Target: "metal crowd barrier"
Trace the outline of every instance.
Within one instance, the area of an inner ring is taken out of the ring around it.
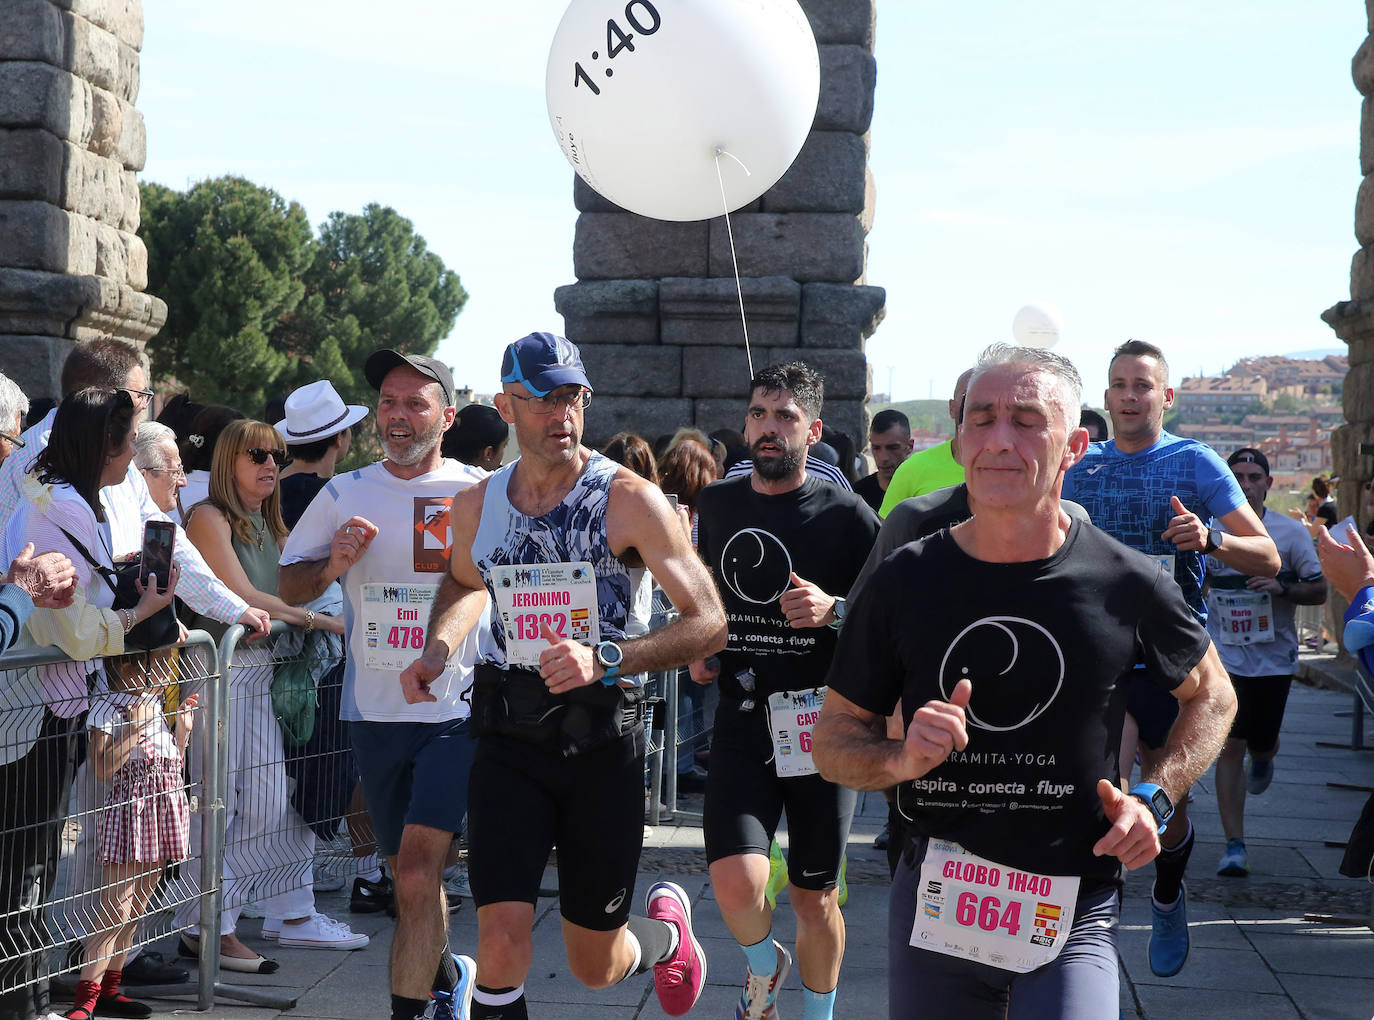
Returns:
[[[159,869],[156,892],[136,931],[133,947],[145,948],[174,935],[199,953],[199,969],[187,983],[146,989],[159,998],[189,996],[202,1011],[224,998],[285,1010],[296,1003],[288,989],[228,984],[221,977],[219,942],[225,916],[237,918],[248,903],[269,915],[279,906],[287,917],[313,912],[312,868],[352,877],[354,859],[374,851],[345,725],[339,718],[342,678],[338,648],[325,649],[278,620],[269,638],[247,643],[243,626],[230,627],[217,648],[210,634],[194,630],[169,667],[168,711],[194,693],[200,703],[186,756],[186,793],[190,806],[190,855]],[[121,806],[88,758],[85,716],[58,724],[45,704],[42,670],[72,663],[59,649],[42,648],[0,654],[0,997],[38,981],[63,978],[74,986],[87,938],[115,929],[105,899],[115,888],[99,858],[100,829],[105,813]],[[647,824],[675,817],[679,757],[707,744],[711,730],[702,724],[685,733],[678,699],[687,680],[675,668],[652,675],[648,683]],[[270,688],[276,670],[303,666],[314,681],[318,706],[313,731],[303,744],[285,739],[272,708]],[[656,592],[654,628],[677,616],[661,592]],[[49,873],[41,862],[50,849],[58,865]]]

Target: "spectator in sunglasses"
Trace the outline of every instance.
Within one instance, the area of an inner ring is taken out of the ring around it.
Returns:
[[[246,901],[256,901],[267,915],[262,926],[288,948],[355,949],[367,946],[369,939],[315,910],[311,873],[316,838],[288,800],[283,737],[272,708],[273,648],[240,646],[235,654],[230,693],[228,820],[223,878],[225,931],[220,940],[221,967],[253,973],[272,973],[278,965],[246,946],[231,929]],[[227,424],[218,437],[211,462],[208,499],[189,509],[185,532],[220,578],[251,606],[310,631],[317,628],[342,635],[342,619],[288,604],[277,596],[277,563],[287,530],[281,516],[279,473],[288,460],[284,438],[274,427],[259,421],[240,419]],[[198,898],[178,909],[177,926],[199,922]],[[198,948],[183,938],[184,951]],[[199,753],[193,751],[189,760],[199,762]],[[211,630],[220,638],[223,627]]]

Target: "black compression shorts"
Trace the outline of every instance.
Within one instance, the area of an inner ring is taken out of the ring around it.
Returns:
[[[1252,752],[1266,753],[1276,748],[1292,680],[1292,675],[1279,675],[1259,677],[1231,676],[1237,698],[1237,710],[1229,735],[1233,739],[1244,739]]]
[[[772,763],[773,750],[763,698],[751,712],[741,712],[738,702],[723,697],[717,710],[706,787],[703,825],[708,862],[750,852],[767,856],[782,813],[786,809],[789,835],[788,868],[790,883],[801,889],[821,891],[836,887],[857,797],[854,791],[829,782],[817,774],[779,779]]]
[[[643,727],[617,740],[573,757],[564,757],[553,745],[538,745],[498,736],[479,737],[469,785],[469,878],[477,907],[499,902],[535,902],[551,849],[557,845],[561,915],[573,925],[599,931],[613,931],[626,923],[630,913],[643,838],[645,745]]]

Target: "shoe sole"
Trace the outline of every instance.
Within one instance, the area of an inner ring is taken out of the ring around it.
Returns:
[[[461,997],[455,1002],[456,1008],[455,1015],[460,1020],[466,1020],[470,1015],[472,998],[476,983],[476,961],[471,957],[458,954],[451,954],[459,973],[459,985]]]
[[[680,886],[671,882],[659,882],[652,885],[646,894],[646,913],[648,912],[656,890],[664,889],[671,890],[682,907],[684,912],[686,927],[686,933],[690,940],[700,966],[700,980],[693,1003],[683,1013],[670,1015],[684,1015],[694,1007],[706,985],[707,975],[707,961],[703,950],[695,935],[692,924],[692,908],[686,893]],[[657,996],[658,989],[655,981],[655,991]]]
[[[304,949],[350,951],[365,948],[370,942],[370,938],[364,937],[360,941],[344,943],[283,938],[278,941],[280,948],[297,948]]]
[[[1248,868],[1230,866],[1218,869],[1217,874],[1220,877],[1248,877],[1249,872]]]

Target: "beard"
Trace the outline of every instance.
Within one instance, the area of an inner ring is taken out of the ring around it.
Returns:
[[[754,468],[761,478],[771,481],[780,480],[792,475],[802,466],[805,455],[804,449],[788,447],[777,437],[764,437],[752,444],[750,450]],[[774,458],[759,458],[759,449],[766,442],[780,447],[780,453]]]
[[[443,421],[440,417],[425,432],[414,434],[409,440],[400,442],[387,438],[384,430],[381,437],[381,446],[386,458],[399,466],[409,467],[422,462],[439,444],[443,434]]]

